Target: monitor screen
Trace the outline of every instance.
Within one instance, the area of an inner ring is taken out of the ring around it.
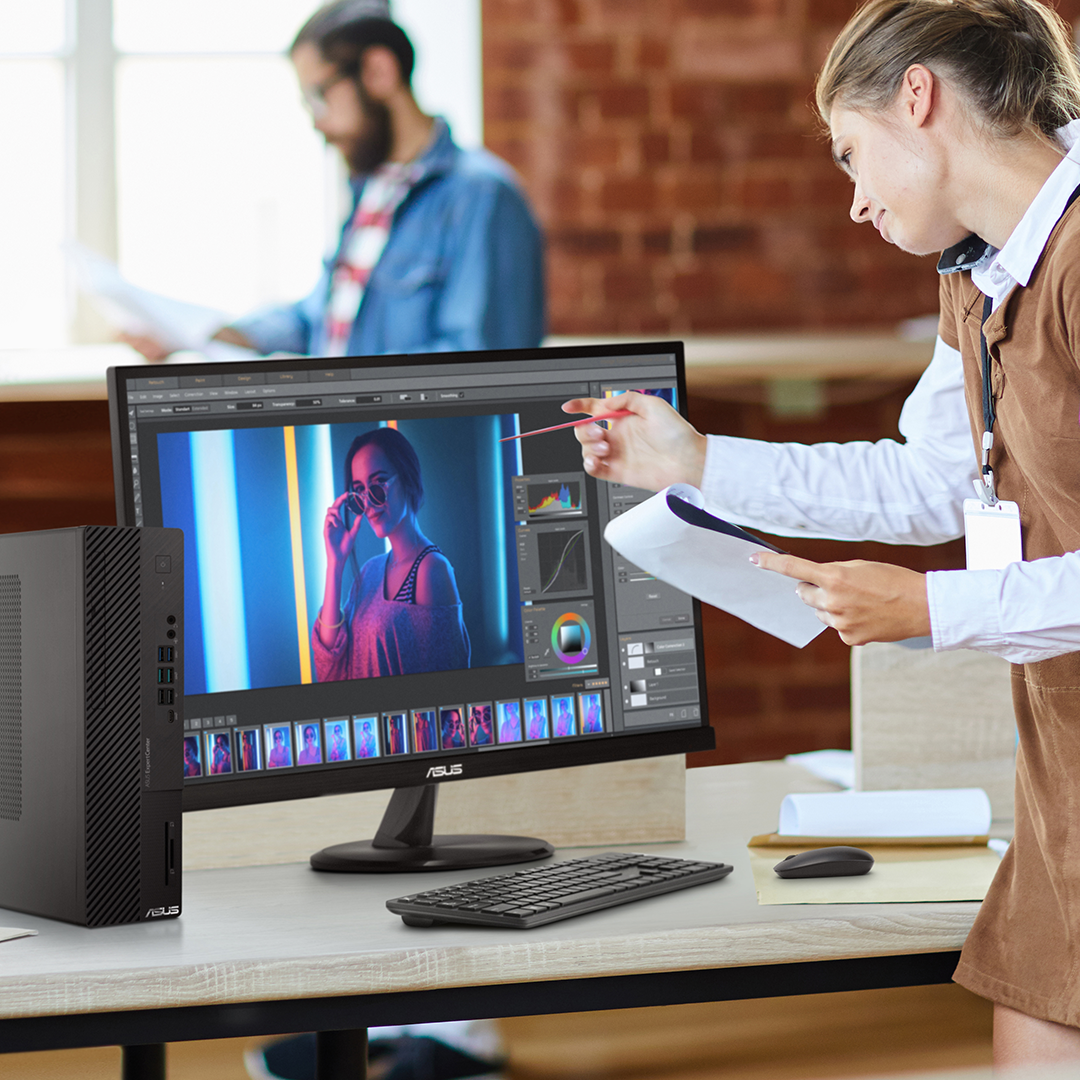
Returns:
[[[585,471],[572,429],[514,439],[515,435],[568,421],[559,405],[573,396],[609,397],[629,389],[657,395],[685,411],[682,346],[655,344],[367,358],[263,360],[111,369],[109,390],[120,523],[180,527],[185,536],[182,717],[185,737],[185,810],[377,788],[410,788],[447,780],[710,748],[698,606],[692,599],[626,562],[602,540],[606,522],[649,493],[592,479]]]

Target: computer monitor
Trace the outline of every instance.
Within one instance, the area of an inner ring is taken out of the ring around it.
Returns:
[[[183,806],[190,810],[374,789],[396,789],[375,840],[331,847],[311,858],[317,869],[386,871],[497,864],[545,857],[551,846],[532,837],[433,836],[436,785],[445,781],[708,749],[715,745],[707,714],[698,603],[627,562],[602,540],[606,523],[650,493],[588,477],[572,429],[514,439],[515,435],[568,421],[559,404],[577,396],[605,397],[633,388],[686,408],[682,344],[648,344],[329,359],[299,358],[112,368],[108,379],[119,523],[183,529],[186,591],[183,627],[185,774]]]

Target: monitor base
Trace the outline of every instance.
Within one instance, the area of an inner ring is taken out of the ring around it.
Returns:
[[[553,846],[540,839],[516,836],[484,835],[434,835],[430,845],[404,848],[384,848],[375,846],[372,841],[355,841],[327,847],[311,856],[311,865],[315,870],[352,873],[394,873],[494,866],[533,861],[550,857],[553,853]]]
[[[310,859],[313,868],[322,871],[345,873],[395,873],[495,866],[534,861],[552,856],[554,849],[546,841],[529,837],[494,835],[434,835],[433,826],[438,787],[434,784],[395,789],[374,839],[334,845],[315,853]]]

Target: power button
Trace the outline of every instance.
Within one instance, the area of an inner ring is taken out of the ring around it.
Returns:
[[[159,555],[155,557],[155,572],[163,574],[171,573],[171,557],[167,555]]]

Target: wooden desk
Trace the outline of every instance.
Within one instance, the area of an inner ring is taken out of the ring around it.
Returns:
[[[745,844],[751,835],[774,827],[781,799],[788,792],[832,789],[799,768],[772,761],[691,770],[687,776],[688,840],[650,850],[730,862],[736,871],[723,881],[527,931],[462,928],[411,929],[385,910],[384,900],[416,888],[416,876],[355,877],[317,874],[303,864],[198,871],[184,876],[184,916],[171,922],[89,930],[0,910],[0,925],[35,927],[41,935],[0,944],[0,1052],[82,1046],[144,1044],[313,1030],[341,1032],[398,1023],[577,1011],[947,982],[978,906],[974,903],[819,907],[757,906]],[[439,880],[465,880],[491,871],[465,871]]]

